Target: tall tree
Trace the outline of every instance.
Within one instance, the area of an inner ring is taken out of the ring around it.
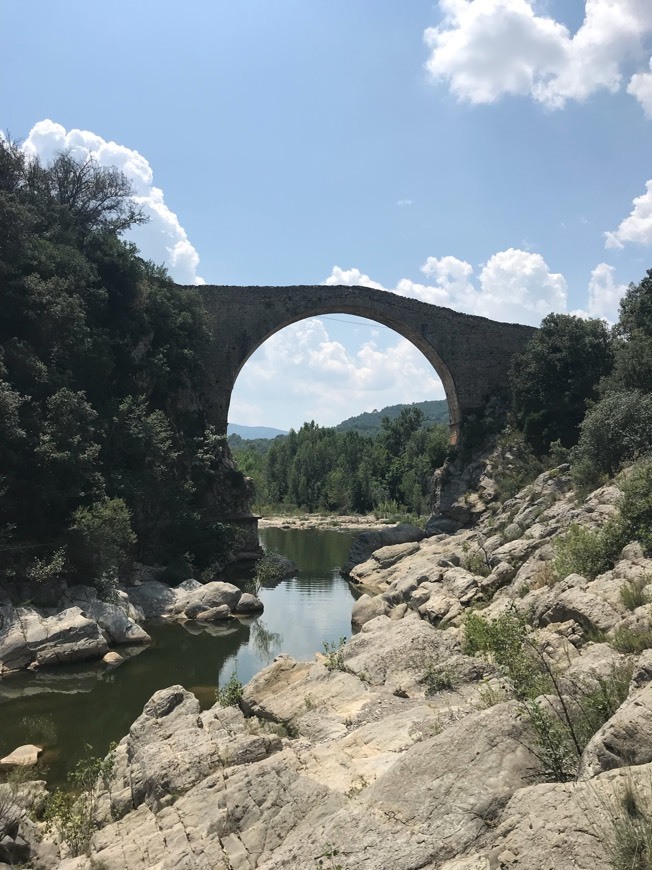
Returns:
[[[542,321],[541,326],[528,345],[524,353],[514,359],[510,377],[515,418],[527,441],[538,455],[547,452],[552,442],[559,440],[564,447],[572,446],[578,441],[580,424],[585,415],[588,401],[597,399],[599,381],[612,370],[613,350],[609,330],[604,322],[596,319],[586,320],[572,315],[550,314]]]

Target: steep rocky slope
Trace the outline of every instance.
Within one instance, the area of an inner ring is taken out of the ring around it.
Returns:
[[[652,839],[652,651],[644,649],[652,624],[647,592],[652,592],[652,562],[635,542],[626,546],[614,568],[592,580],[573,574],[557,579],[552,570],[556,539],[573,523],[599,528],[616,509],[620,490],[613,484],[577,502],[564,466],[542,475],[514,499],[485,513],[475,528],[382,548],[350,573],[367,590],[354,607],[353,618],[361,630],[345,645],[306,663],[282,655],[245,687],[240,707],[201,709],[195,697],[178,685],[155,694],[116,749],[112,777],[100,797],[89,857],[67,857],[66,848],[47,839],[36,846],[38,829],[26,821],[22,834],[35,844],[35,865],[66,870],[172,868],[397,870],[469,870],[644,867],[645,863],[613,863]],[[495,648],[492,656],[469,643],[471,611],[478,626],[499,625],[524,631],[522,647]],[[522,689],[534,673],[547,680],[545,693],[535,700]]]

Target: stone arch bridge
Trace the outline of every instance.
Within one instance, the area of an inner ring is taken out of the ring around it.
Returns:
[[[225,434],[232,391],[239,373],[250,356],[271,336],[288,325],[307,318],[326,314],[345,313],[367,318],[393,329],[417,347],[433,366],[443,383],[449,407],[452,439],[456,440],[465,417],[481,409],[487,397],[505,385],[511,360],[514,354],[521,352],[536,330],[531,327],[497,322],[481,317],[464,314],[385,291],[359,286],[299,286],[265,287],[215,286],[206,285],[198,288],[208,314],[212,335],[210,358],[205,386],[208,418],[220,434]]]

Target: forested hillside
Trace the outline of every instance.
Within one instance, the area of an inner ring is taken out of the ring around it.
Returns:
[[[422,412],[423,416],[422,425],[427,427],[437,424],[448,424],[449,419],[448,406],[446,400],[436,400],[414,403],[407,405],[402,404],[387,406],[378,411],[366,412],[344,420],[335,427],[338,431],[354,431],[367,436],[375,436],[381,433],[383,417],[393,421],[400,415],[404,408],[414,408]]]
[[[206,333],[200,300],[194,292],[176,287],[161,268],[142,260],[134,246],[121,239],[122,232],[145,219],[132,199],[128,181],[118,170],[103,168],[90,159],[80,164],[70,153],[60,153],[48,167],[25,155],[17,145],[0,138],[0,480],[0,566],[4,576],[44,581],[73,574],[105,584],[133,557],[152,562],[167,562],[182,552],[201,569],[223,555],[229,531],[213,521],[213,497],[224,454],[224,441],[206,426],[191,387],[201,370]]]
[[[239,467],[255,480],[257,508],[268,510],[281,507],[309,510],[366,512],[375,509],[387,514],[402,510],[420,514],[429,511],[429,490],[433,470],[442,464],[450,449],[448,426],[440,424],[424,429],[424,414],[417,406],[404,406],[395,419],[383,418],[379,435],[374,438],[364,436],[353,430],[341,432],[336,428],[320,427],[313,422],[304,424],[300,430],[268,442],[264,452],[250,442],[231,443]]]

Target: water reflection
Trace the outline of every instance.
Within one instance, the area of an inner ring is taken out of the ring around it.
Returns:
[[[298,575],[259,592],[266,609],[261,617],[214,625],[150,623],[146,626],[153,644],[133,650],[138,653],[113,670],[102,663],[70,665],[34,674],[24,673],[0,680],[0,757],[25,742],[47,747],[43,755],[51,783],[61,782],[89,743],[97,754],[105,754],[111,741],[122,738],[153,692],[178,682],[195,693],[204,708],[214,703],[216,686],[227,681],[233,670],[244,683],[282,651],[301,659],[311,659],[325,640],[334,641],[350,633],[351,590],[336,569],[346,560],[352,535],[330,531],[267,529],[260,531],[265,546],[291,558],[300,565]]]

